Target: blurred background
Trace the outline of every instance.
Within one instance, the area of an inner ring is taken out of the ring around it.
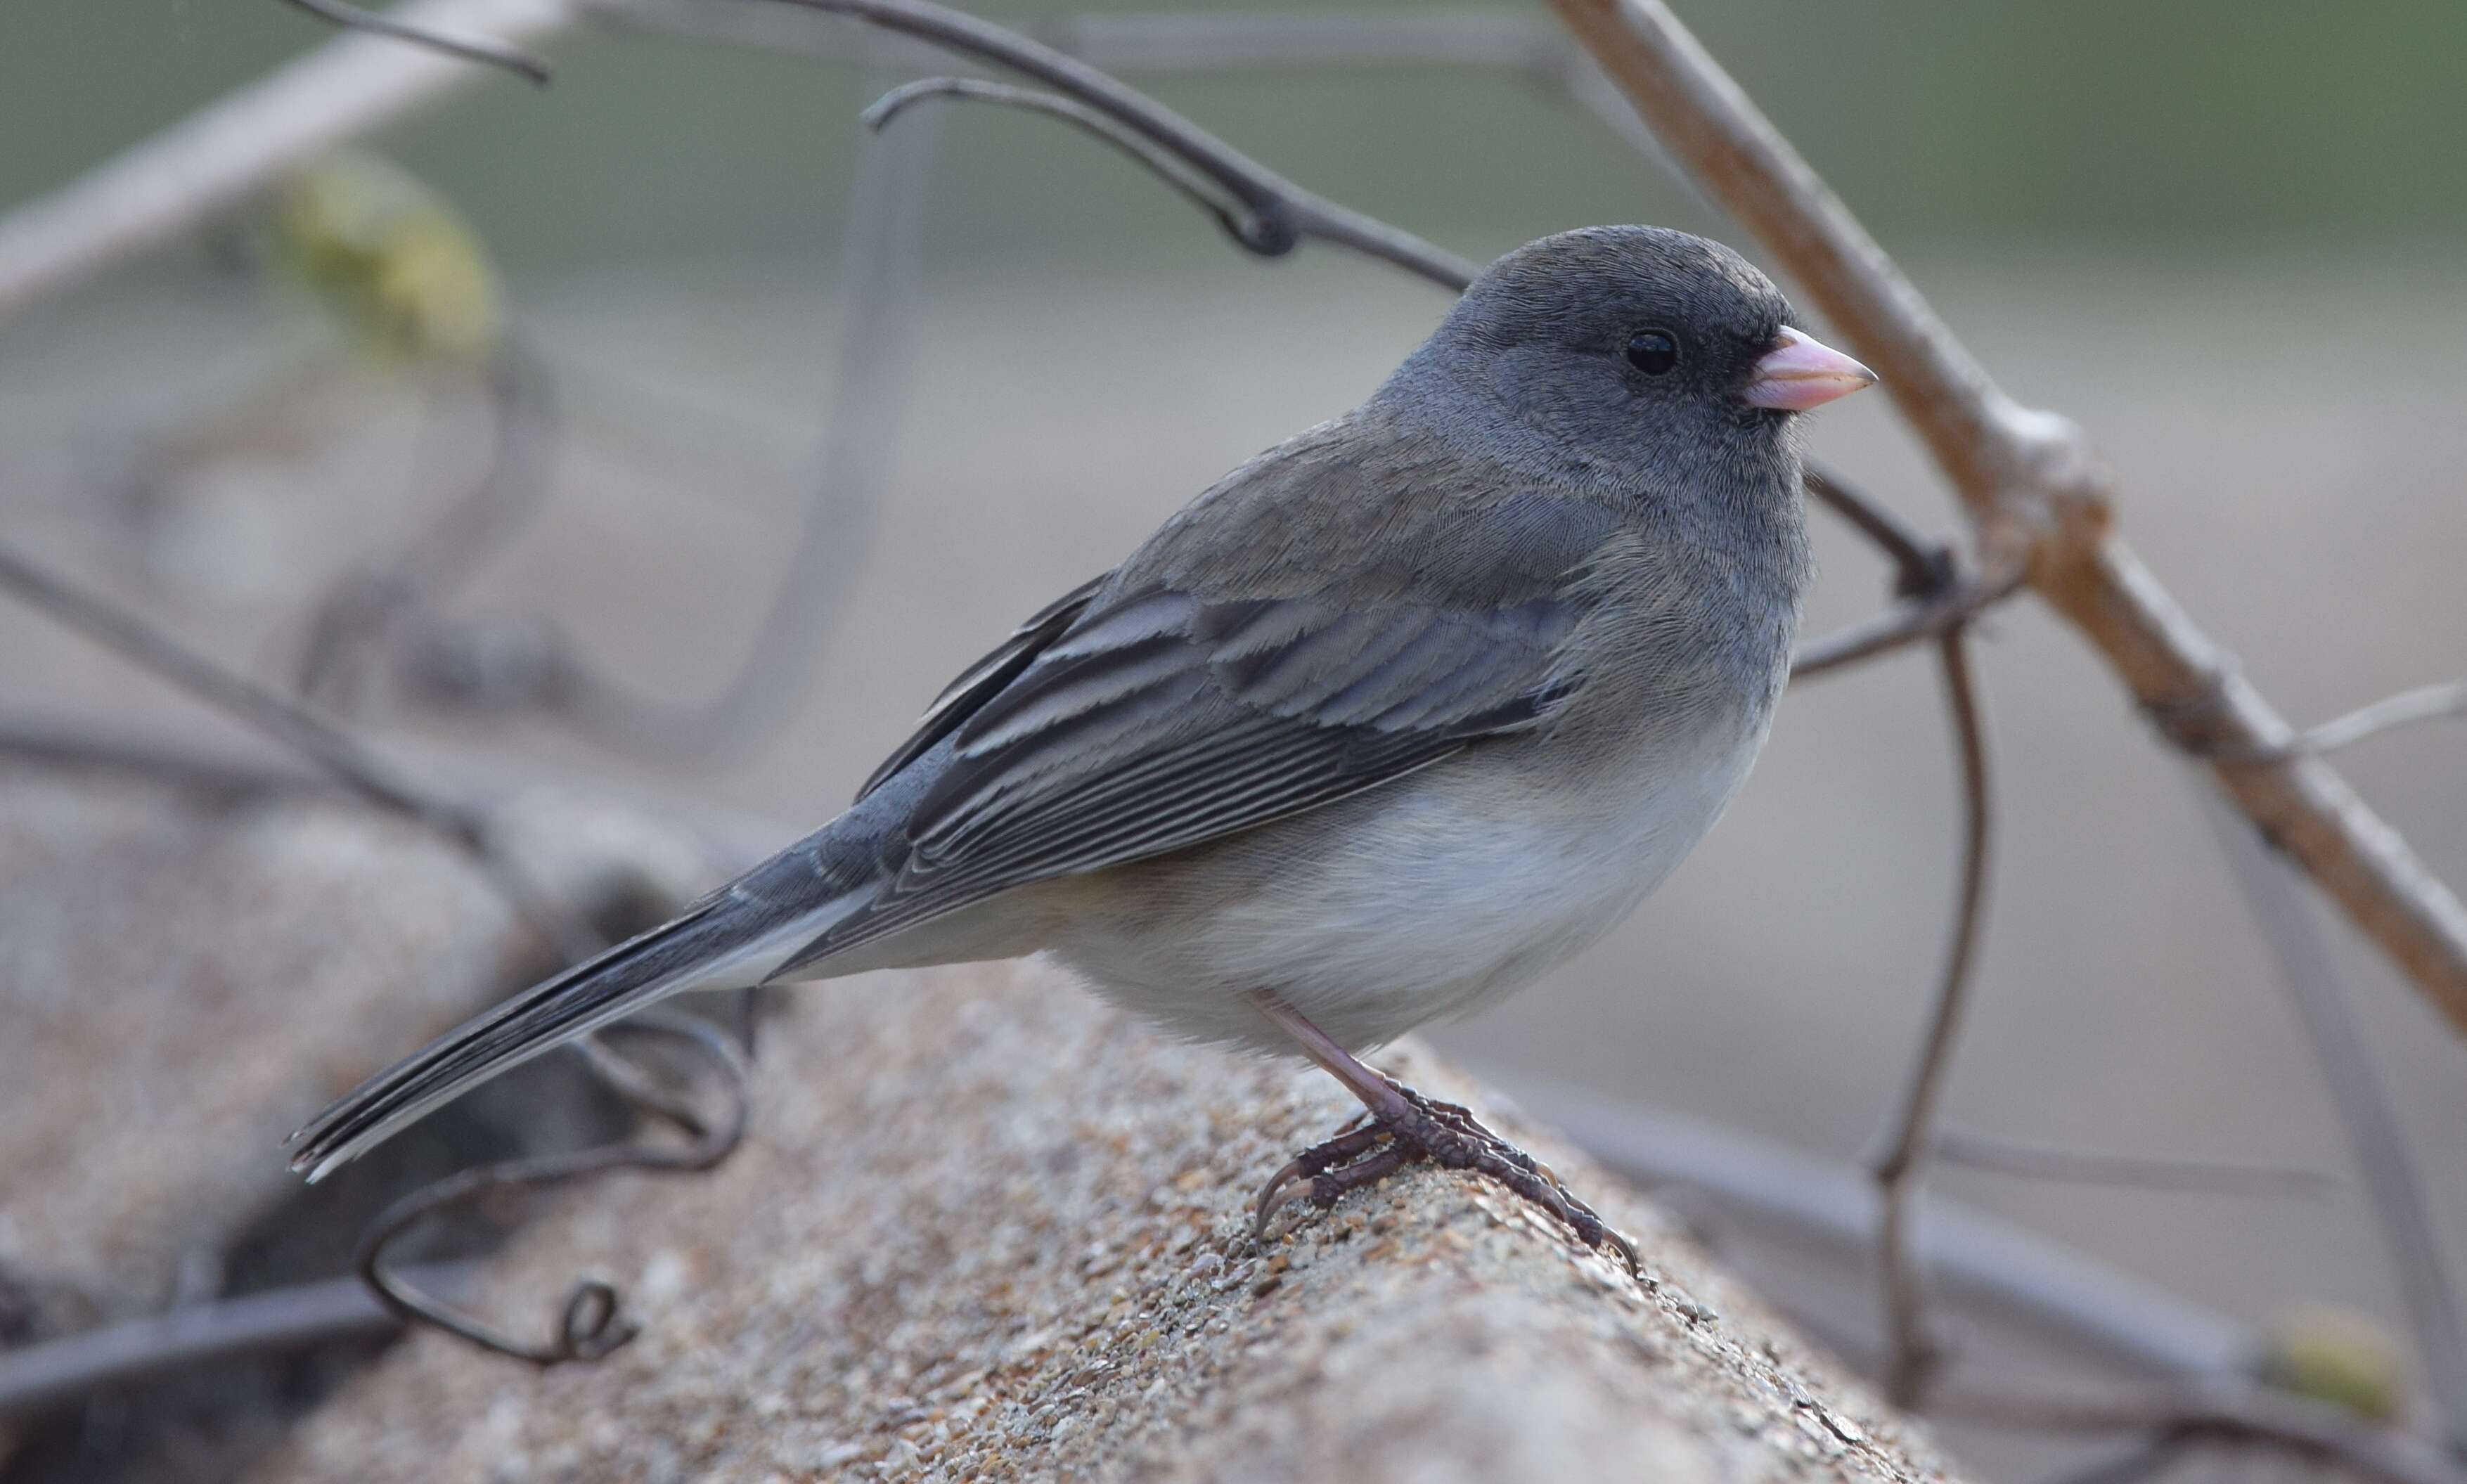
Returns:
[[[1327,249],[1262,264],[1121,159],[1048,121],[960,105],[868,138],[855,115],[901,72],[594,27],[558,43],[553,88],[495,77],[370,143],[456,205],[492,261],[530,410],[551,420],[526,507],[439,602],[424,686],[390,663],[327,696],[408,754],[595,779],[764,820],[783,840],[832,814],[943,682],[1030,611],[1104,567],[1226,467],[1366,394],[1446,307],[1426,284]],[[2076,417],[2120,472],[2124,531],[2188,610],[2299,724],[2467,669],[2467,7],[2231,3],[1945,7],[1908,0],[1682,2],[1677,7],[2018,398]],[[265,678],[298,675],[313,608],[351,573],[388,559],[488,478],[494,411],[486,376],[383,352],[282,270],[283,243],[254,215],[0,326],[0,520],[11,539]],[[1434,1039],[1510,1090],[1563,1087],[1684,1112],[1843,1162],[1868,1153],[1912,1059],[1954,889],[1955,780],[1931,663],[1907,654],[1795,689],[1754,780],[1713,838],[1630,925],[1529,993]],[[2033,1143],[2345,1171],[2346,1150],[2273,962],[2232,886],[2194,788],[2086,648],[2026,599],[1998,613],[1980,648],[1995,751],[1998,852],[1978,1001],[1948,1095],[1955,1126]],[[1653,220],[1748,242],[1603,122],[1511,69],[1360,65],[1131,75],[1137,83],[1303,185],[1481,259],[1547,232],[1597,221]],[[28,201],[327,36],[276,3],[114,0],[16,9],[0,50],[0,205]],[[2044,1183],[1946,1168],[1933,1185],[2256,1322],[2311,1299],[2400,1316],[2363,1203]],[[2412,1141],[2454,1266],[2467,1261],[2467,1051],[2405,983],[2318,911]],[[227,725],[21,608],[0,602],[0,709],[215,735]],[[2341,766],[2446,880],[2467,882],[2467,731],[2434,727],[2367,742]],[[1814,418],[1812,450],[1924,529],[1956,537],[1960,517],[1880,396]],[[1886,602],[1886,569],[1821,514],[1813,636]],[[727,690],[788,582],[789,640],[717,731],[675,716]],[[521,699],[551,635],[605,706],[580,726]],[[1020,26],[1135,8],[1004,1],[973,8]],[[490,708],[434,694],[473,672],[501,692]]]

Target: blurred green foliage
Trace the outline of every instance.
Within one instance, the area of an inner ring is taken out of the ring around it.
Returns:
[[[2456,0],[2334,6],[2312,0],[2075,0],[1963,6],[1926,0],[1681,0],[1684,14],[1890,246],[2083,239],[2238,252],[2322,238],[2444,237],[2467,224],[2467,10]],[[500,253],[519,264],[828,250],[869,80],[852,69],[660,37],[592,31],[555,48],[561,76],[544,92],[500,77],[378,142],[464,204]],[[1320,189],[1478,254],[1578,221],[1630,217],[1705,225],[1685,197],[1592,124],[1517,81],[1417,70],[1161,80],[1146,84],[1255,154]],[[17,0],[0,54],[0,203],[29,197],[324,38],[320,24],[270,0]],[[1202,223],[1115,159],[1048,124],[980,111],[951,123],[937,252],[1058,266],[1183,255],[1206,235]],[[976,8],[1004,20],[1157,5],[1000,1]]]
[[[268,263],[325,308],[342,342],[356,353],[386,362],[480,364],[499,349],[504,327],[497,286],[487,252],[449,200],[389,162],[356,149],[342,149],[289,173],[269,192],[261,216]]]

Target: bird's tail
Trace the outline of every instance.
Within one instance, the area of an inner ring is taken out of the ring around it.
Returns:
[[[761,982],[792,945],[781,943],[778,921],[764,922],[721,891],[690,912],[509,999],[371,1078],[327,1109],[287,1140],[291,1168],[315,1181],[443,1103],[511,1068],[685,989],[744,987]]]

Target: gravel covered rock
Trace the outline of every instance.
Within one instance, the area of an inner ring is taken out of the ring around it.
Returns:
[[[1349,1116],[1348,1100],[1321,1073],[1165,1042],[1045,967],[1003,965],[861,978],[802,990],[761,1053],[753,1137],[732,1161],[708,1177],[624,1179],[577,1192],[497,1264],[477,1301],[510,1323],[533,1324],[577,1272],[615,1278],[645,1330],[607,1362],[537,1373],[426,1334],[400,1347],[306,1425],[262,1476],[283,1481],[1076,1478],[1358,1480],[1920,1478],[1939,1473],[1926,1443],[1722,1277],[1667,1220],[1410,1045],[1381,1061],[1430,1092],[1466,1100],[1544,1158],[1641,1244],[1643,1282],[1478,1178],[1420,1170],[1294,1222],[1262,1251],[1249,1235],[1249,1199],[1281,1161]]]

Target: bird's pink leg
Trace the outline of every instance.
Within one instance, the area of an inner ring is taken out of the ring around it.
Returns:
[[[1641,1270],[1634,1246],[1561,1185],[1546,1167],[1480,1124],[1464,1107],[1430,1099],[1371,1070],[1273,992],[1257,990],[1252,997],[1265,1017],[1288,1034],[1307,1057],[1351,1091],[1367,1108],[1371,1121],[1303,1152],[1274,1175],[1256,1203],[1254,1235],[1263,1241],[1276,1214],[1298,1200],[1327,1207],[1347,1191],[1371,1184],[1410,1163],[1426,1158],[1444,1167],[1465,1169],[1486,1175],[1564,1223],[1589,1248],[1610,1242],[1633,1271]]]

